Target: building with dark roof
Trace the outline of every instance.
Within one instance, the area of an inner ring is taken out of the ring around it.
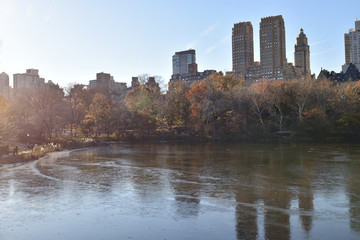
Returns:
[[[191,73],[185,74],[175,74],[171,76],[170,82],[179,81],[183,81],[189,84],[189,85],[194,82],[197,82],[203,80],[208,77],[212,74],[218,72],[215,70],[206,70],[202,72]]]
[[[350,63],[346,71],[347,72],[343,72],[337,73],[333,71],[329,72],[328,70],[322,69],[321,70],[319,74],[317,79],[319,80],[322,79],[329,79],[337,83],[349,81],[356,81],[360,80],[360,72],[356,66],[354,64]]]

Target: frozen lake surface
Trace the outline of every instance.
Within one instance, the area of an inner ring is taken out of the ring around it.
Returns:
[[[360,239],[360,145],[267,143],[263,144],[173,144],[169,143],[147,144],[123,144],[51,154],[39,160],[23,164],[0,166],[0,240],[71,239],[161,239],[174,240],[195,239]]]

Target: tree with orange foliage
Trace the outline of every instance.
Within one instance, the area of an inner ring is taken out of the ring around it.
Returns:
[[[190,90],[190,86],[185,82],[179,81],[169,83],[169,90],[166,96],[166,103],[167,101],[165,112],[165,119],[166,123],[170,126],[184,126],[186,133],[187,129],[187,125],[189,121],[189,117],[191,113],[190,106],[190,100],[186,97],[186,93]]]

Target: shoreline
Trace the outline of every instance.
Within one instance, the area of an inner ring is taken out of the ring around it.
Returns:
[[[97,143],[93,142],[88,143],[78,142],[72,145],[67,145],[66,147],[56,146],[51,144],[45,145],[39,145],[38,148],[31,151],[25,152],[21,152],[17,155],[8,154],[0,157],[0,167],[7,164],[13,164],[31,162],[42,158],[56,152],[61,153],[71,152],[84,149],[95,147],[108,146],[115,143],[129,143],[133,144],[140,143],[195,143],[206,143],[213,142],[218,143],[222,142],[243,143],[315,143],[329,143],[327,144],[336,143],[341,143],[346,144],[351,143],[355,144],[360,142],[358,141],[350,141],[343,139],[329,139],[324,141],[318,141],[313,139],[291,138],[265,139],[253,139],[249,140],[229,141],[223,141],[207,139],[198,139],[194,138],[188,139],[158,139],[151,138],[147,139],[128,140],[110,141],[101,141]],[[46,149],[45,148],[50,145],[54,148]],[[39,153],[38,149],[43,150]]]
[[[54,153],[68,153],[79,150],[93,147],[102,146],[101,144],[97,144],[93,143],[89,144],[85,144],[81,143],[83,144],[75,144],[71,146],[63,147],[56,145],[51,144],[43,145],[38,145],[37,148],[36,148],[31,151],[26,151],[20,152],[16,155],[12,155],[11,153],[7,155],[4,155],[0,157],[0,167],[7,164],[11,164],[24,163],[35,161]],[[51,146],[50,148],[48,147]]]

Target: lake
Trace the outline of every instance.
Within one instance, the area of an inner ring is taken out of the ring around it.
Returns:
[[[206,143],[199,144],[159,143],[148,143],[140,144],[121,143],[108,146],[53,153],[37,161],[0,167],[0,239],[13,240],[38,239],[158,239],[162,240],[201,239],[360,239],[360,145],[301,143]]]

